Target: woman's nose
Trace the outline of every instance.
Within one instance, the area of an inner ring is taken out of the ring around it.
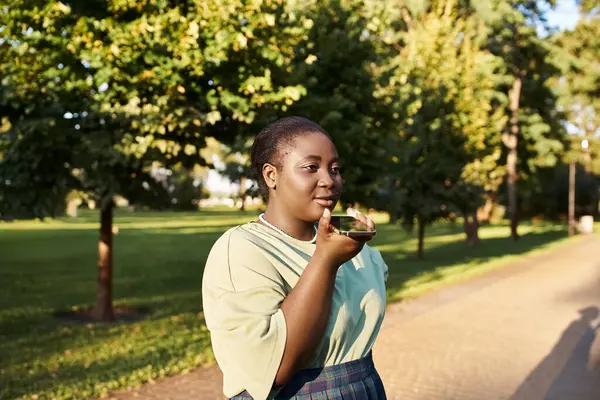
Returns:
[[[321,174],[323,175],[320,177],[319,186],[330,188],[334,187],[335,185],[335,181],[332,177],[330,173],[328,171]]]

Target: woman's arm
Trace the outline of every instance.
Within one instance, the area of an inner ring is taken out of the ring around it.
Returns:
[[[285,317],[287,329],[287,337],[283,357],[275,379],[275,385],[281,385],[289,382],[295,373],[307,364],[323,336],[329,319],[333,292],[337,269],[322,258],[313,256],[294,288],[282,303],[281,308]]]
[[[282,303],[280,307],[284,314],[287,328],[286,342],[283,357],[275,379],[275,385],[281,385],[290,381],[294,374],[309,362],[322,338],[328,323],[335,281],[338,268],[359,253],[368,239],[359,241],[330,232],[329,227],[331,213],[326,209],[319,222],[316,247],[314,254],[295,286]],[[372,220],[368,225],[373,228]]]

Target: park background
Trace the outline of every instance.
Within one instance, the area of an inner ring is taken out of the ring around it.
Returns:
[[[379,234],[373,242],[391,268],[387,299],[398,302],[501,266],[525,254],[549,248],[590,227],[578,221],[598,220],[600,167],[600,11],[595,1],[451,0],[360,1],[204,0],[97,0],[77,1],[12,0],[0,5],[0,399],[59,399],[92,398],[213,363],[209,335],[203,320],[200,289],[203,266],[212,243],[229,227],[255,219],[264,205],[249,172],[248,152],[254,136],[268,123],[285,115],[300,115],[316,121],[332,135],[342,161],[345,189],[338,213],[350,205],[375,216]]]

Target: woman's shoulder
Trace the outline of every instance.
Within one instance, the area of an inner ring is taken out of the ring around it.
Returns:
[[[252,232],[251,223],[246,223],[246,224],[234,226],[223,233],[214,243],[209,253],[209,260],[216,257],[218,258],[242,255],[246,255],[249,253],[257,253],[257,248],[255,235]]]
[[[232,280],[234,276],[245,276],[251,273],[255,269],[263,269],[269,263],[261,250],[261,245],[253,231],[252,223],[248,223],[230,228],[219,237],[213,245],[208,255],[204,270],[204,275],[205,279],[209,277],[215,281],[226,280]]]
[[[230,242],[232,240],[239,240],[243,238],[245,230],[243,228],[246,224],[234,226],[230,228],[223,233],[221,235],[214,243],[211,250],[215,248],[222,247],[226,243]]]

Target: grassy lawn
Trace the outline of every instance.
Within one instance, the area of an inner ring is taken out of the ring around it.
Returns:
[[[227,227],[254,219],[256,212],[208,211],[192,213],[138,213],[118,212],[115,220],[120,232],[115,237],[114,299],[117,305],[124,304],[149,308],[149,315],[143,321],[117,324],[87,324],[68,323],[54,318],[53,313],[91,305],[95,298],[96,279],[97,213],[87,211],[76,219],[59,219],[44,223],[32,221],[0,224],[0,399],[31,399],[34,394],[40,399],[74,399],[96,397],[111,391],[186,371],[213,361],[208,334],[201,313],[201,278],[206,257],[212,244]],[[545,223],[521,225],[522,239],[515,243],[508,238],[508,226],[483,227],[479,233],[484,240],[480,246],[470,247],[463,243],[462,225],[441,224],[428,228],[425,261],[415,260],[416,239],[397,226],[384,225],[385,216],[379,216],[378,237],[372,242],[382,253],[390,268],[388,296],[391,301],[412,297],[430,289],[497,267],[518,256],[559,242],[566,238],[565,226]]]

